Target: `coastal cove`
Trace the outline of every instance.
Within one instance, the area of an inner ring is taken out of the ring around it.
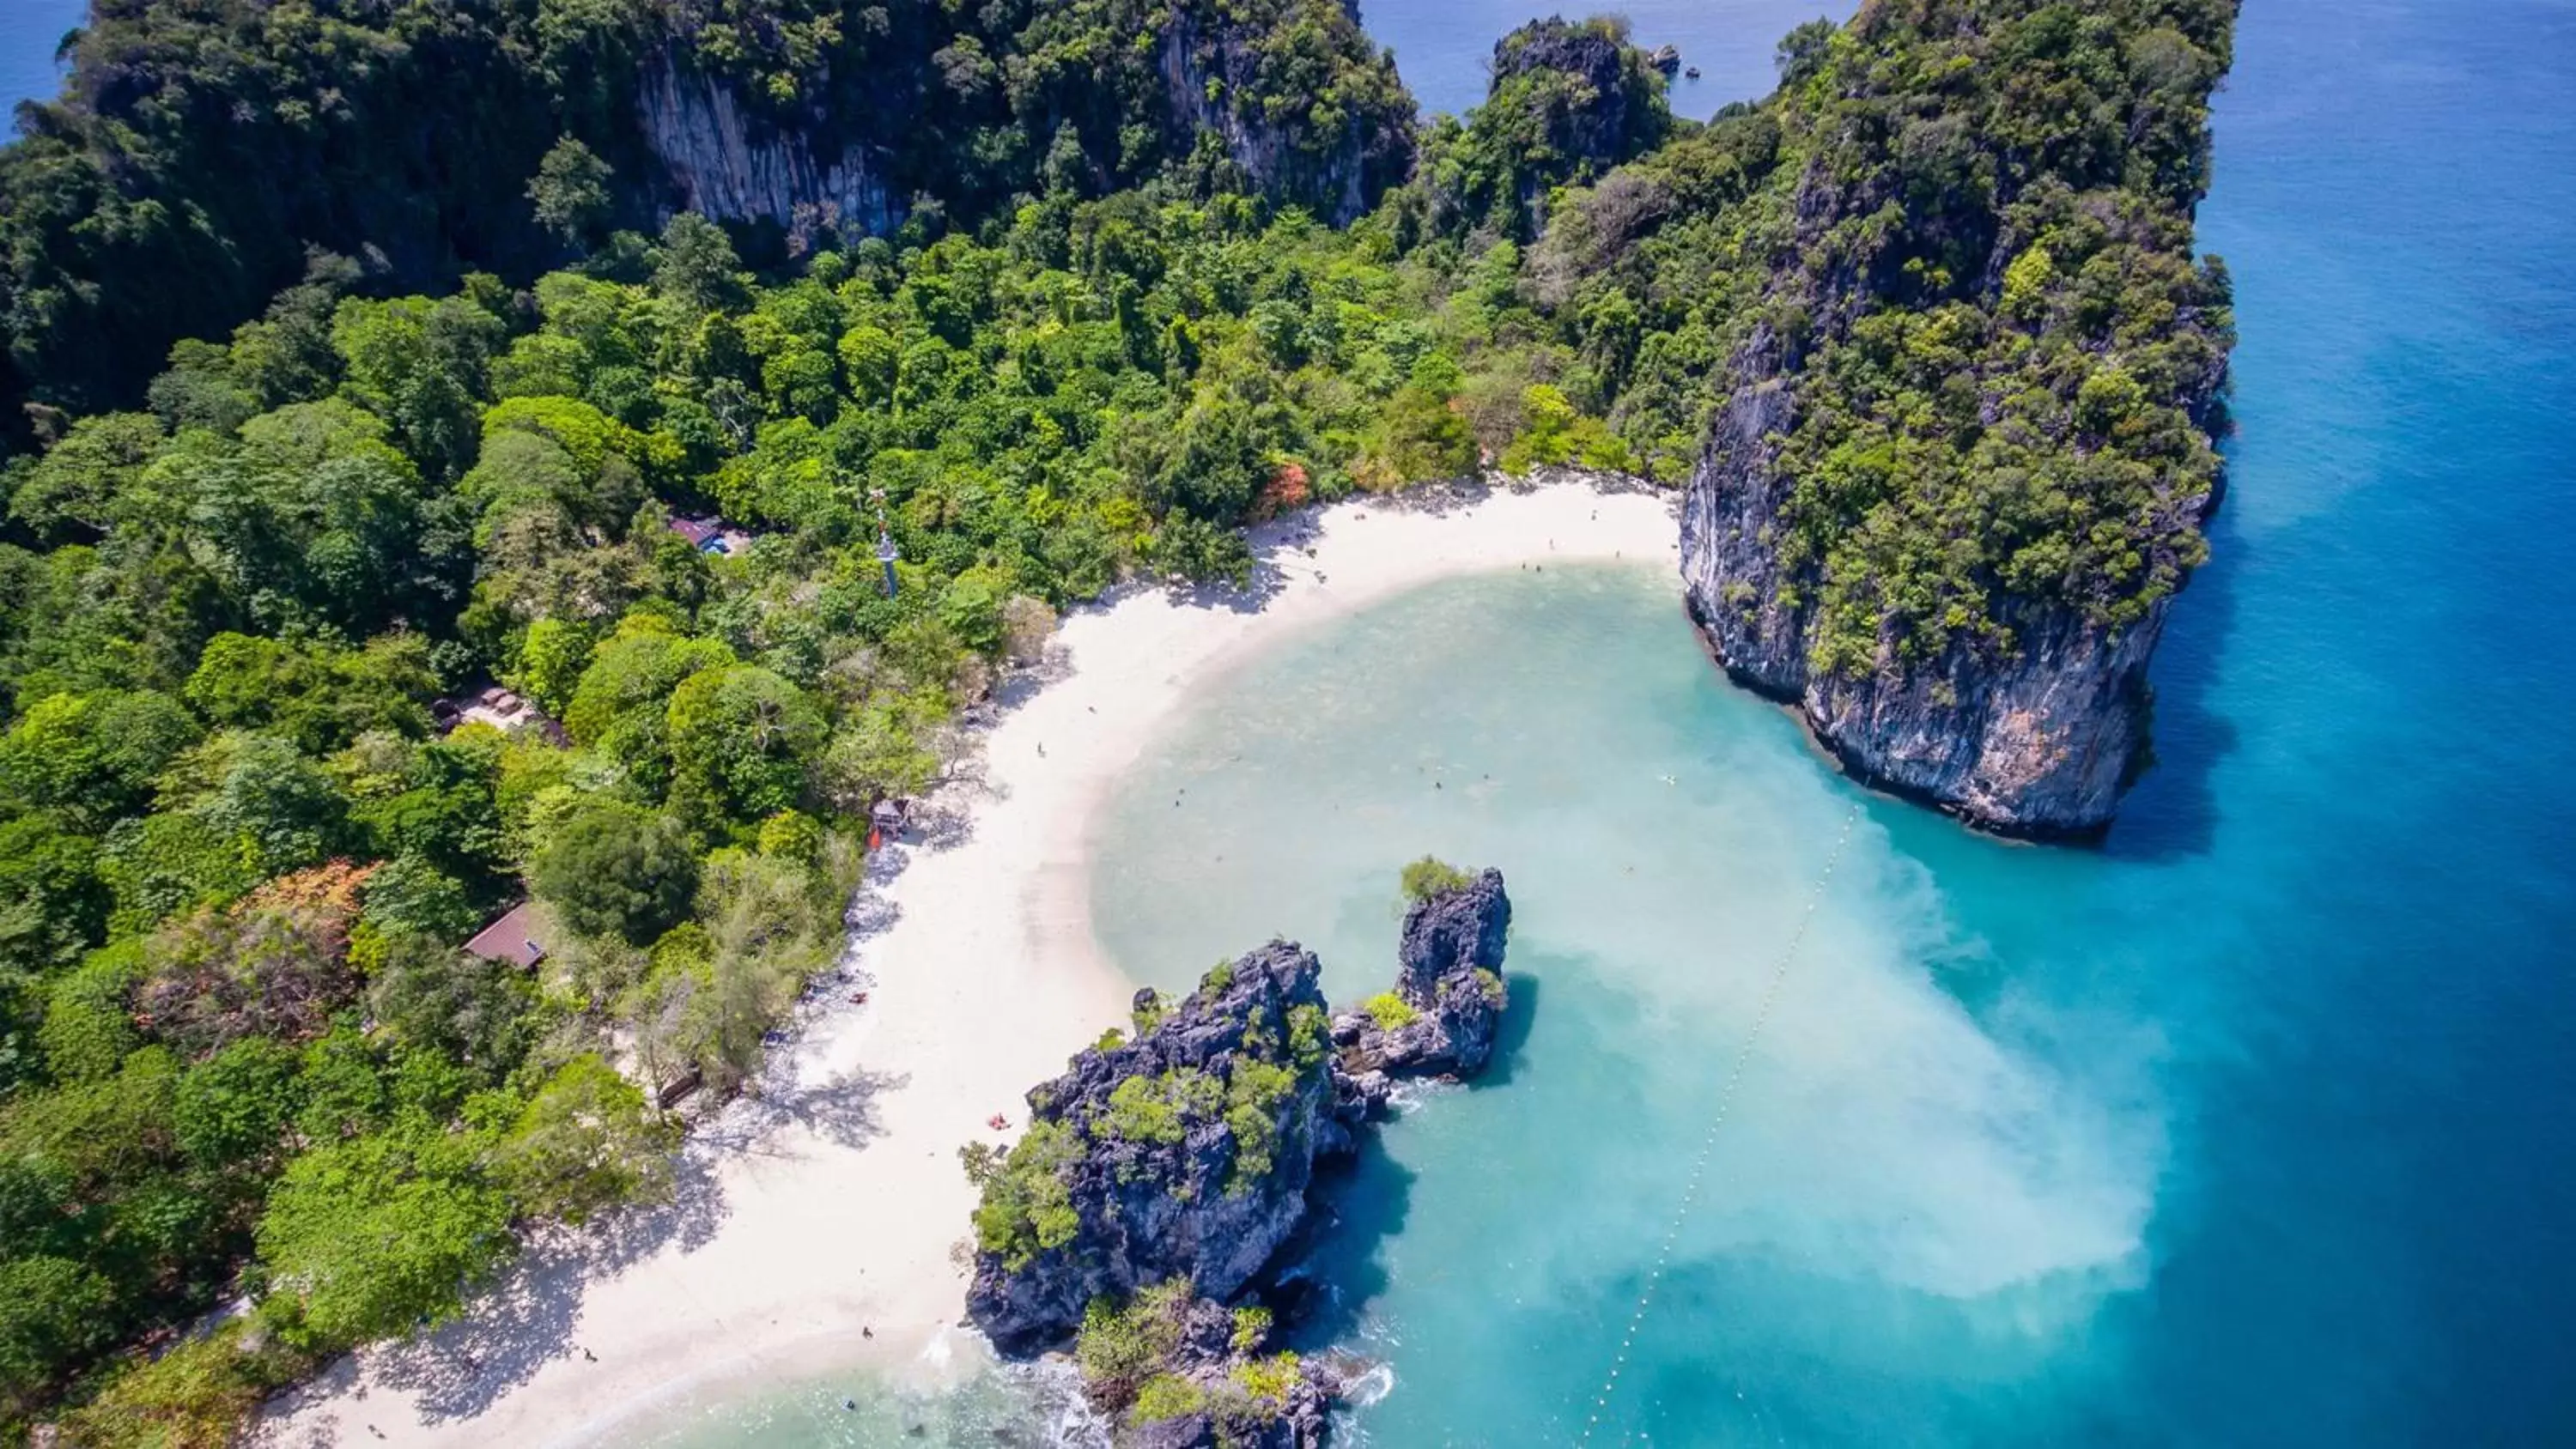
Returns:
[[[761,1091],[694,1135],[677,1208],[530,1256],[460,1322],[407,1343],[366,1350],[276,1406],[264,1437],[273,1444],[327,1444],[374,1423],[393,1444],[623,1444],[712,1415],[718,1441],[767,1421],[803,1444],[835,1418],[782,1417],[776,1385],[830,1372],[834,1416],[856,1370],[872,1388],[871,1424],[902,1418],[874,1395],[928,1396],[938,1417],[977,1426],[1031,1411],[1013,1386],[978,1381],[981,1344],[952,1330],[965,1290],[950,1251],[965,1236],[974,1194],[958,1169],[957,1146],[994,1137],[988,1116],[1021,1117],[1020,1094],[1126,1015],[1132,987],[1097,951],[1091,924],[1092,829],[1105,796],[1208,684],[1278,644],[1443,576],[1595,562],[1671,578],[1675,531],[1667,499],[1650,492],[1603,493],[1572,481],[1536,489],[1354,501],[1276,526],[1250,596],[1221,591],[1196,600],[1143,589],[1065,620],[1056,663],[1014,685],[963,779],[939,793],[907,842],[876,857],[859,905],[853,979],[826,985],[770,1068]]]
[[[59,102],[0,155],[0,1448],[1260,1449],[2576,1445],[2576,5],[2539,0],[1649,0],[1628,17],[1532,19],[1503,0],[1126,0],[959,6],[97,1]],[[32,0],[0,22],[0,99],[55,87],[71,0]]]
[[[2230,496],[2157,663],[2159,757],[2099,852],[1997,846],[1910,806],[1866,806],[1863,871],[1839,910],[1845,973],[1808,1011],[1867,1005],[1914,1050],[1831,1140],[1867,1154],[1844,1181],[1795,1131],[1833,1098],[1823,1035],[1791,1036],[1729,1150],[1734,1198],[1656,1313],[1627,1399],[1659,1443],[2554,1443],[2576,1428],[2548,1308],[2570,1288],[2569,1069],[2553,1041],[2571,1003],[2556,945],[2576,923],[2564,843],[2576,833],[2576,762],[2564,731],[2463,728],[2456,686],[2473,678],[2494,717],[2556,722],[2576,713],[2563,621],[2576,607],[2553,543],[2569,530],[2576,321],[2562,288],[2576,119],[2562,86],[2576,39],[2559,9],[2517,4],[2473,27],[2429,4],[2352,14],[2288,4],[2247,10],[2201,237],[2236,273],[2241,331]],[[1616,857],[1633,838],[1685,853],[1744,828],[1749,781],[1768,780],[1780,856],[1821,854],[1845,790],[1781,715],[1717,685],[1669,607],[1572,574],[1547,586],[1639,637],[1613,661],[1535,580],[1459,581],[1248,666],[1121,789],[1093,911],[1111,958],[1167,986],[1254,934],[1291,929],[1363,978],[1390,935],[1384,864],[1427,845]],[[1358,1419],[1373,1444],[1537,1442],[1598,1387],[1609,1331],[1629,1306],[1661,1206],[1741,985],[1693,980],[1700,962],[1776,937],[1792,861],[1755,858],[1662,882],[1669,895],[1576,917],[1585,866],[1525,859],[1512,871],[1538,1000],[1522,1071],[1398,1125],[1354,1194],[1344,1280],[1356,1338],[1396,1364],[1394,1391]],[[1660,711],[1696,727],[1679,753],[1722,757],[1729,816],[1650,814],[1682,787],[1600,773],[1559,787],[1604,807],[1508,822],[1509,801],[1429,797],[1416,766],[1487,772],[1514,732],[1476,723],[1520,707],[1582,716],[1556,725],[1631,748]],[[689,1449],[894,1442],[914,1422],[963,1445],[993,1442],[953,1400],[925,1401],[843,1428],[840,1374],[672,1432]],[[1718,944],[1636,941],[1660,910],[1705,923]],[[1929,1111],[1950,1130],[1892,1142],[1849,1135]],[[1350,729],[1287,730],[1325,692]],[[1365,681],[1444,697],[1422,720]],[[1322,766],[1333,788],[1291,793],[1283,772]],[[2054,1159],[2010,1150],[2014,1122],[2056,1147]],[[1346,790],[1383,798],[1356,831]],[[1533,649],[1503,621],[1556,627]],[[1281,721],[1234,740],[1229,717]],[[1989,1201],[2039,1211],[1999,1225]]]

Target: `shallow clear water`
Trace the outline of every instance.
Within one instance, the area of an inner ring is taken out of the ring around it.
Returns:
[[[1468,578],[1423,591],[1269,654],[1218,689],[1119,800],[1104,835],[1095,907],[1110,952],[1155,985],[1180,985],[1222,952],[1279,931],[1318,950],[1334,997],[1353,1001],[1392,980],[1397,866],[1418,853],[1504,868],[1514,890],[1515,1039],[1507,1069],[1471,1091],[1438,1093],[1395,1126],[1347,1194],[1326,1275],[1346,1289],[1344,1332],[1393,1362],[1398,1388],[1361,1421],[1381,1444],[1572,1442],[1662,1246],[1702,1143],[1714,1143],[1700,1201],[1671,1244],[1665,1278],[1605,1424],[1667,1442],[1890,1441],[1940,1419],[1975,1417],[1999,1387],[2018,1401],[2082,1390],[2057,1371],[2106,1298],[2146,1278],[2145,1234],[2167,1149],[2153,1026],[2087,1001],[2078,984],[2019,972],[1954,908],[1935,865],[1994,875],[2013,897],[2072,887],[2086,861],[1957,837],[1931,863],[1890,836],[1905,807],[1874,803],[1821,768],[1792,720],[1716,679],[1660,576],[1614,566]],[[1852,834],[1738,1089],[1725,1085],[1815,881],[1847,822]]]

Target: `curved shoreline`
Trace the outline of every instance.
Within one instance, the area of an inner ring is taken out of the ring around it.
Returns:
[[[761,1096],[734,1102],[691,1137],[675,1205],[621,1217],[598,1234],[539,1242],[457,1324],[352,1356],[271,1406],[259,1438],[269,1444],[583,1445],[713,1387],[728,1401],[768,1384],[844,1367],[934,1385],[984,1357],[979,1338],[958,1328],[966,1279],[950,1254],[965,1237],[974,1197],[954,1158],[961,1143],[1004,1140],[985,1123],[997,1111],[1018,1125],[1021,1093],[1108,1027],[1125,1022],[1132,986],[1101,953],[1089,917],[1089,853],[1101,803],[1119,776],[1179,718],[1191,694],[1249,654],[1303,629],[1442,578],[1558,559],[1673,562],[1679,539],[1668,494],[1602,490],[1577,479],[1528,488],[1350,500],[1258,530],[1255,589],[1186,599],[1138,588],[1068,615],[1044,669],[1012,678],[972,757],[926,803],[910,839],[875,856],[853,911],[846,980],[824,979],[761,1078]]]

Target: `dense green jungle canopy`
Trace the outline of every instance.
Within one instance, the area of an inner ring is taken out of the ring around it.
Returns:
[[[923,789],[999,670],[1039,652],[1056,611],[1120,580],[1242,577],[1244,525],[1311,500],[1476,471],[1574,463],[1683,483],[1712,416],[1756,365],[1797,389],[1796,493],[1778,542],[1829,595],[1828,667],[1870,669],[1926,641],[1991,629],[2000,600],[2133,620],[2196,564],[2228,325],[2225,274],[2190,255],[2190,211],[2207,180],[2206,100],[2229,60],[2232,0],[1890,0],[1784,41],[1779,92],[1703,123],[1669,114],[1660,80],[1613,22],[1538,22],[1501,42],[1485,106],[1420,124],[1387,59],[1333,0],[885,0],[98,0],[61,101],[25,107],[0,163],[0,501],[0,1436],[55,1420],[82,1444],[217,1444],[261,1396],[336,1351],[452,1312],[530,1229],[668,1190],[670,1128],[647,1089],[693,1072],[719,1095],[757,1068],[765,1034],[835,951],[871,805]],[[658,155],[649,111],[678,86],[727,98],[750,137],[823,159],[863,156],[884,215],[703,218]],[[548,954],[534,970],[459,945],[523,897]],[[446,701],[497,683],[559,725],[451,727]],[[248,1313],[173,1349],[181,1326],[236,1298]],[[903,555],[889,598],[874,553],[880,517]]]

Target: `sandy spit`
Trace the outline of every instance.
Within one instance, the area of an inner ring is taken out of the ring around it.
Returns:
[[[1310,626],[1443,577],[1565,560],[1624,558],[1673,565],[1678,541],[1668,496],[1564,481],[1531,488],[1348,501],[1273,524],[1255,536],[1261,570],[1251,593],[1183,597],[1141,588],[1067,617],[1048,666],[1010,681],[976,758],[926,802],[913,837],[878,854],[856,904],[844,977],[822,981],[751,1097],[732,1104],[691,1138],[674,1205],[536,1243],[464,1319],[411,1341],[364,1350],[273,1405],[257,1437],[265,1444],[577,1446],[621,1442],[684,1399],[707,1402],[846,1367],[932,1384],[984,1361],[981,1339],[962,1327],[963,1249],[973,1197],[955,1158],[961,1143],[1009,1139],[987,1123],[997,1112],[1019,1127],[1022,1093],[1127,1014],[1132,987],[1099,952],[1088,916],[1087,847],[1097,804],[1202,686],[1241,658]]]

